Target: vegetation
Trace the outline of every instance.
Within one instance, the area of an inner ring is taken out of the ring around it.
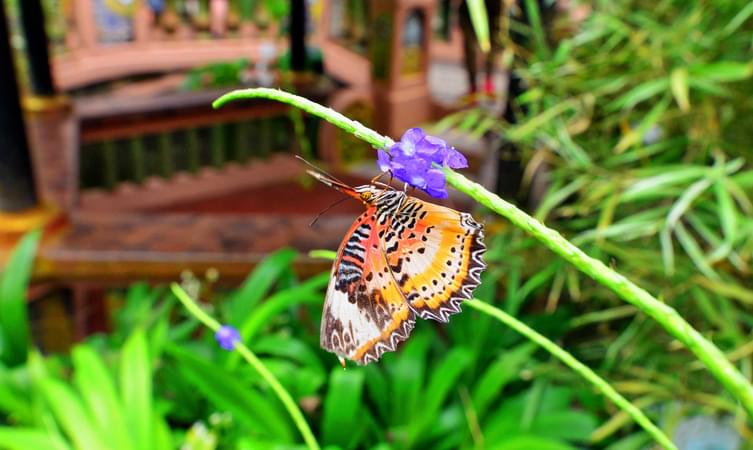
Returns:
[[[513,104],[518,121],[509,124],[480,108],[449,116],[436,127],[461,129],[475,135],[498,134],[518,149],[523,165],[525,193],[534,179],[545,179],[545,190],[531,214],[675,309],[703,336],[717,344],[747,380],[753,376],[750,337],[753,327],[751,269],[753,251],[753,158],[748,147],[753,130],[744,123],[751,116],[753,1],[716,1],[595,1],[585,21],[550,27],[561,35],[557,40],[545,33],[533,1],[524,2],[531,23],[512,22],[506,28],[530,37],[531,47],[510,58],[528,88]],[[295,253],[285,248],[268,256],[236,291],[219,295],[198,279],[187,278],[181,286],[213,316],[239,329],[246,345],[294,399],[321,447],[352,448],[644,449],[656,444],[632,419],[549,353],[487,314],[469,306],[446,327],[422,321],[400,352],[386,354],[379,364],[342,370],[333,356],[318,349],[318,325],[328,273],[300,281],[291,268]],[[224,352],[166,288],[136,284],[128,289],[111,334],[92,336],[67,354],[41,355],[30,349],[24,294],[38,235],[30,235],[21,242],[0,280],[0,434],[0,448],[123,449],[152,448],[223,449],[295,448],[303,445],[296,426],[270,385],[235,353]],[[624,304],[616,294],[541,247],[533,237],[490,216],[487,220],[489,267],[476,298],[549,338],[605,378],[679,445],[687,419],[700,416],[737,436],[726,440],[714,435],[697,436],[729,449],[750,449],[751,421],[734,395],[724,389],[699,360],[640,307]],[[360,139],[385,139],[357,129]],[[449,177],[463,188],[463,179]]]

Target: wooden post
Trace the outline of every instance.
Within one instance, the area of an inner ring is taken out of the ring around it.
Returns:
[[[306,70],[307,55],[306,52],[306,29],[307,25],[306,2],[305,0],[291,0],[290,21],[289,27],[290,41],[291,70],[294,72],[301,72]]]
[[[49,61],[48,40],[45,28],[45,21],[41,0],[23,0],[18,3],[23,33],[26,44],[26,50],[29,67],[31,95],[50,97],[57,94],[53,83]]]
[[[5,11],[5,2],[1,2],[0,7],[0,52],[0,207],[1,212],[13,212],[25,210],[35,206],[37,201],[29,149],[25,131],[21,107],[19,101],[19,94],[10,45],[10,39]]]

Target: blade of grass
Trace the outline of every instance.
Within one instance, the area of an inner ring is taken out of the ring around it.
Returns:
[[[83,405],[71,388],[61,381],[52,378],[48,378],[41,381],[41,389],[47,402],[52,410],[57,421],[78,450],[105,450],[109,448],[105,443],[105,437],[98,434],[96,427],[85,410]]]
[[[34,259],[41,232],[37,230],[25,235],[14,248],[7,265],[3,269],[0,279],[0,361],[11,368],[26,361],[30,342],[27,312],[27,290],[32,271]]]
[[[244,359],[256,370],[273,390],[285,407],[302,435],[307,446],[313,450],[319,450],[319,446],[315,438],[302,413],[291,396],[274,376],[258,358],[255,354],[248,349],[242,342],[235,343],[235,350],[239,352]],[[219,329],[221,325],[198,306],[178,284],[174,283],[170,285],[172,292],[190,313],[198,319],[211,330],[216,333]]]
[[[413,421],[414,425],[410,427],[410,433],[409,442],[417,442],[420,436],[432,425],[432,421],[440,415],[440,411],[452,389],[458,382],[459,378],[471,363],[471,353],[467,348],[455,347],[449,351],[429,377],[428,384],[423,392],[424,397],[421,403],[422,407],[421,414]]]
[[[127,432],[128,427],[124,420],[122,406],[116,392],[114,382],[103,361],[91,348],[85,345],[79,345],[73,349],[72,354],[73,365],[75,370],[74,377],[74,382],[81,396],[101,434],[109,436],[109,445],[115,449],[128,449],[132,448],[131,434]]]
[[[167,353],[176,359],[185,377],[214,405],[219,409],[230,412],[238,423],[243,425],[244,429],[288,443],[293,442],[293,437],[288,421],[276,411],[276,405],[272,404],[265,398],[245,383],[241,382],[228,383],[227,380],[236,378],[233,373],[222,367],[210,363],[177,346],[170,346]]]
[[[588,367],[576,359],[569,353],[544,336],[529,327],[514,317],[507,314],[503,311],[488,304],[474,299],[464,303],[472,308],[490,315],[540,346],[584,378],[628,415],[654,438],[656,442],[668,449],[678,449],[661,430],[657,427],[634,405],[619,393],[605,380]]]
[[[4,426],[0,426],[0,440],[2,447],[11,450],[46,449],[55,450],[70,450],[71,448],[65,441],[52,437],[45,431],[33,428],[28,428]]]
[[[296,252],[291,249],[281,249],[265,257],[254,270],[246,279],[239,290],[232,296],[228,303],[228,315],[230,323],[238,328],[251,313],[255,307],[264,297],[283,271],[288,268],[296,256]]]
[[[324,441],[329,445],[335,445],[345,448],[350,448],[360,430],[363,423],[361,419],[361,413],[362,404],[361,399],[364,383],[364,373],[360,370],[343,370],[339,367],[334,369],[330,376],[327,393],[324,402],[324,414],[322,424]]]
[[[486,53],[490,50],[490,41],[488,20],[489,20],[484,0],[466,0],[470,15],[472,24],[478,41],[482,51]]]
[[[127,340],[123,346],[120,362],[120,384],[125,421],[128,425],[128,429],[132,436],[136,448],[150,448],[152,443],[152,369],[145,335],[143,329],[136,329]]]

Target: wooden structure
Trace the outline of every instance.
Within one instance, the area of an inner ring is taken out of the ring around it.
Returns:
[[[232,2],[225,12],[210,8],[191,18],[174,9],[178,1],[166,1],[167,10],[151,11],[146,1],[124,2],[133,5],[118,33],[103,33],[97,8],[104,0],[72,0],[56,19],[66,25],[52,39],[51,65],[35,65],[36,85],[44,85],[45,70],[51,71],[56,88],[30,89],[38,97],[26,120],[38,202],[54,214],[40,252],[35,276],[44,289],[62,287],[71,291],[79,336],[99,327],[88,318],[100,315],[102,290],[139,279],[176,280],[185,269],[200,275],[215,268],[225,282],[238,283],[266,253],[287,245],[303,252],[321,248],[334,249],[362,205],[349,201],[318,220],[315,228],[308,225],[312,217],[342,196],[323,185],[302,182],[303,166],[292,158],[304,136],[319,146],[319,157],[336,170],[344,168],[341,137],[331,125],[298,118],[283,104],[261,100],[235,104],[215,112],[208,106],[222,91],[181,92],[175,89],[184,79],[173,71],[243,57],[256,61],[271,47],[278,56],[288,45],[275,20],[257,20],[236,8],[241,2]],[[451,26],[448,40],[434,40],[430,25],[438,1],[426,0],[377,1],[374,11],[366,7],[350,13],[346,24],[336,25],[344,7],[361,3],[342,0],[320,0],[310,15],[314,31],[308,43],[322,49],[326,76],[292,79],[285,87],[394,134],[432,117],[426,82],[427,61],[432,57],[460,60],[459,32]],[[382,73],[370,63],[372,24],[368,16],[396,5],[390,16],[396,27],[389,38],[388,72]],[[153,73],[166,73],[162,78],[119,87],[103,95],[71,95],[68,102],[51,101],[60,92],[87,92],[87,86]],[[326,270],[330,263],[302,257],[297,261],[302,274]],[[0,266],[18,233],[0,229]],[[344,175],[354,185],[367,179]],[[333,78],[345,86],[334,90]],[[386,123],[374,119],[392,116]]]
[[[298,136],[287,106],[258,100],[213,112],[208,105],[221,91],[185,92],[158,90],[159,86],[176,87],[180,75],[170,75],[151,82],[121,88],[103,95],[74,96],[68,105],[55,104],[27,116],[39,202],[63,213],[54,228],[60,232],[43,246],[38,276],[46,279],[120,282],[140,278],[175,278],[185,267],[199,272],[212,265],[231,278],[241,277],[260,257],[274,247],[291,244],[302,250],[335,247],[358,205],[352,205],[346,215],[333,214],[319,220],[320,229],[307,229],[307,220],[340,196],[322,187],[305,187],[296,181],[303,169],[292,158]],[[241,2],[229,2],[230,10],[221,15],[210,8],[191,18],[174,9],[177,1],[166,1],[164,11],[152,11],[146,1],[123,2],[133,5],[126,15],[124,29],[109,34],[101,29],[101,0],[72,0],[56,19],[64,23],[63,32],[52,35],[51,70],[57,91],[68,92],[113,79],[183,69],[214,61],[248,57],[258,59],[263,46],[271,44],[278,54],[287,47],[286,38],[279,35],[280,24],[236,9]],[[344,112],[358,104],[370,113],[399,114],[403,91],[417,89],[425,94],[425,67],[434,50],[459,58],[458,35],[433,47],[429,24],[437,1],[425,0],[400,1],[394,20],[403,25],[390,41],[397,61],[412,50],[402,45],[418,8],[422,35],[418,42],[421,76],[390,62],[394,74],[372,83],[374,70],[369,61],[370,9],[363,8],[346,22],[347,32],[337,31],[337,9],[356,3],[339,0],[321,0],[310,15],[314,30],[308,43],[322,49],[326,73],[346,85],[336,90],[324,79],[308,79],[287,87]],[[342,166],[334,128],[311,121],[304,123],[314,142],[319,141],[320,156],[333,167]],[[272,188],[289,193],[286,202],[263,205],[252,198],[268,194]],[[407,117],[402,126],[392,121],[392,133],[430,117],[423,114]],[[373,100],[388,91],[396,91],[384,106]],[[288,140],[276,142],[274,136],[282,136]]]

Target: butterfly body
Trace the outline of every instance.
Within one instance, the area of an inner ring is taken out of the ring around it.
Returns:
[[[480,274],[486,268],[481,257],[485,249],[483,242],[483,227],[468,214],[426,202],[400,191],[371,185],[350,187],[317,173],[312,173],[317,179],[362,201],[367,208],[351,226],[338,250],[326,296],[321,325],[320,343],[324,349],[363,365],[377,361],[385,351],[395,351],[399,342],[407,339],[415,324],[416,317],[446,322],[452,314],[459,312],[462,301],[471,298],[473,289],[480,283]]]

